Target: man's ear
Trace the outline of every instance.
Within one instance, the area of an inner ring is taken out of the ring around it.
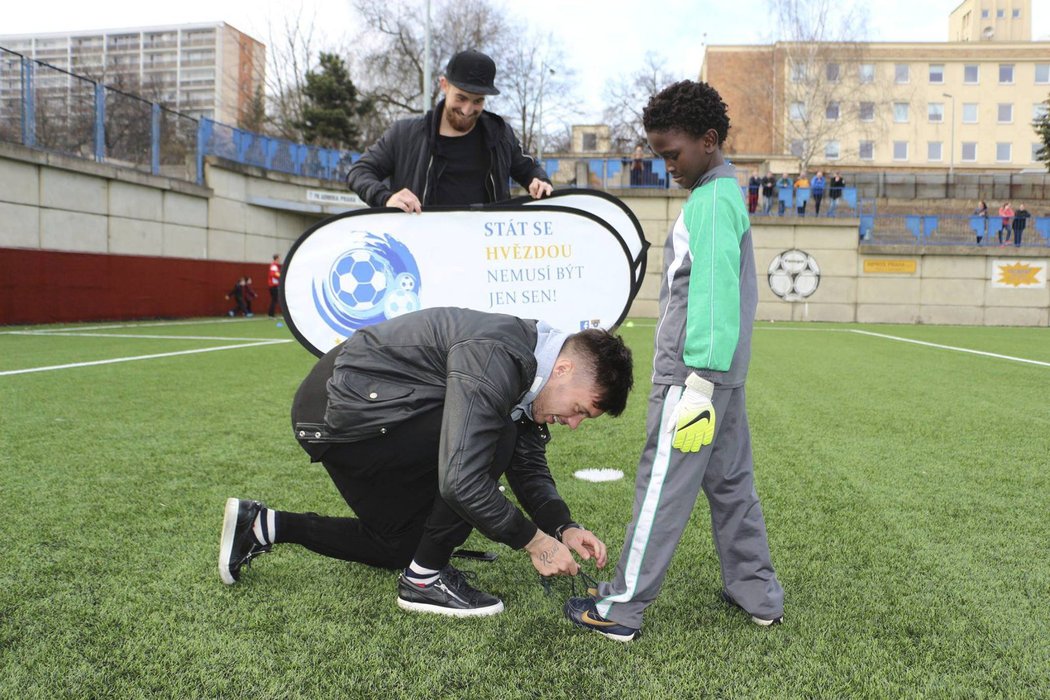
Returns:
[[[564,355],[558,357],[552,370],[552,376],[560,377],[571,373],[574,366],[572,359]]]

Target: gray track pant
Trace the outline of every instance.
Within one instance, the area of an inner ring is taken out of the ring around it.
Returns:
[[[746,412],[744,388],[715,388],[713,399],[716,415],[716,431],[712,444],[695,453],[684,453],[671,447],[670,417],[684,387],[655,385],[650,395],[646,445],[638,466],[633,519],[627,528],[625,542],[612,582],[599,584],[598,613],[623,625],[640,628],[644,609],[655,600],[702,486],[710,505],[713,536],[720,562],[724,590],[747,612],[767,620],[783,614],[783,592],[772,566],[761,507],[754,486],[751,444]]]

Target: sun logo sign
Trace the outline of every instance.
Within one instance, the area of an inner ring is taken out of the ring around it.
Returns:
[[[338,256],[325,275],[316,277],[313,282],[313,299],[316,310],[331,328],[342,335],[348,336],[360,328],[384,320],[396,317],[419,309],[421,284],[417,263],[408,248],[388,234],[378,235],[366,232],[356,231],[348,239],[351,246]]]
[[[786,301],[799,301],[812,295],[819,286],[820,276],[820,269],[815,259],[804,251],[796,249],[790,249],[776,256],[770,264],[768,270],[768,281],[770,288],[777,296]]]

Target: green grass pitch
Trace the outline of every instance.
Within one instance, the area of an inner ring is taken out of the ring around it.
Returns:
[[[346,508],[320,466],[311,464],[292,438],[288,418],[291,397],[314,358],[294,341],[286,329],[267,319],[246,321],[82,326],[27,334],[0,328],[0,697],[343,698],[1050,697],[1050,329],[758,324],[747,392],[756,470],[775,565],[786,592],[786,623],[762,630],[722,602],[706,502],[698,503],[658,601],[648,611],[642,640],[623,646],[572,627],[560,614],[568,582],[546,597],[526,557],[473,535],[467,546],[500,552],[494,564],[468,563],[480,586],[503,597],[508,609],[492,619],[458,620],[409,614],[396,608],[394,573],[322,558],[288,544],[259,559],[234,588],[221,585],[215,568],[223,503],[227,496],[255,497],[276,508],[346,515]],[[642,444],[654,322],[640,320],[621,330],[635,351],[638,386],[623,418],[588,421],[574,434],[557,427],[548,453],[553,472],[575,516],[606,540],[615,563],[631,511],[635,465]],[[615,467],[628,473],[623,481],[590,485],[570,476],[583,467]],[[116,363],[82,364],[143,355],[151,358]],[[74,366],[24,374],[19,369]]]

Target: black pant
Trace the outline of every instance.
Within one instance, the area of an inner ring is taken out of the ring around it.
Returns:
[[[346,502],[358,517],[354,518],[280,512],[276,516],[276,541],[296,543],[325,556],[387,568],[404,568],[414,559],[425,568],[439,569],[448,563],[452,551],[467,539],[473,527],[447,505],[438,493],[437,466],[442,410],[437,409],[393,429],[384,437],[352,443],[333,443],[322,456],[322,463]],[[499,440],[488,475],[495,480],[507,470],[517,438],[517,426],[508,418]]]
[[[823,194],[819,194],[813,193],[812,197],[814,201],[815,211],[815,215],[819,217],[820,209],[823,197]]]
[[[270,304],[268,314],[271,318],[275,315],[275,311],[277,307],[278,301],[278,294],[279,286],[269,286],[270,300]]]

